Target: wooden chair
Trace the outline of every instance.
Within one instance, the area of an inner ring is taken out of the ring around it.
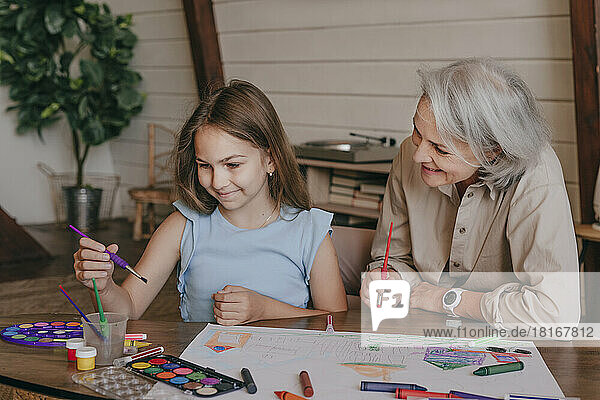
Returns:
[[[370,252],[375,230],[341,226],[333,226],[332,241],[337,253],[340,271],[347,296],[348,309],[360,309],[361,303],[359,295],[361,284],[361,273],[365,271],[367,265],[370,261]]]
[[[129,195],[136,203],[136,213],[133,228],[133,239],[138,240],[149,238],[154,231],[156,226],[154,205],[159,204],[171,204],[175,199],[175,194],[171,179],[157,180],[157,176],[162,177],[168,174],[167,159],[171,151],[166,151],[156,155],[156,129],[160,129],[175,137],[175,132],[168,128],[162,125],[153,123],[148,123],[148,186],[139,188],[133,188],[128,191]],[[144,207],[147,209],[149,228],[148,232],[143,232]]]

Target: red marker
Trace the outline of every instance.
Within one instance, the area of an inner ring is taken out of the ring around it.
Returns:
[[[282,400],[308,400],[305,398],[286,391],[276,391],[274,392],[277,397]]]
[[[394,222],[390,222],[390,229],[389,231],[387,244],[384,262],[383,267],[381,273],[381,278],[382,280],[386,280],[388,276],[387,266],[389,253],[391,238],[393,223]]]
[[[401,389],[397,388],[396,391],[396,399],[407,399],[408,396],[414,396],[424,398],[432,397],[433,398],[461,398],[461,397],[454,395],[446,393],[432,392],[421,391],[415,390]]]

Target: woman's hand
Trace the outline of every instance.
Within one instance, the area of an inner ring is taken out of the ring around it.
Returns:
[[[381,280],[381,268],[376,268],[369,272],[366,272],[361,284],[360,295],[361,299],[366,305],[370,307],[369,292],[369,286],[372,281],[377,280]],[[388,279],[393,280],[398,280],[402,279],[399,273],[393,270],[388,270]],[[412,304],[412,298],[411,301]]]
[[[267,304],[270,298],[266,297],[244,287],[238,286],[227,285],[223,289],[212,295],[214,302],[213,310],[215,317],[217,323],[228,326],[246,323],[261,319]]]
[[[445,313],[442,303],[442,299],[444,295],[449,289],[434,285],[423,281],[413,288],[410,295],[410,308],[418,308],[429,311],[440,313]]]
[[[105,248],[104,245],[89,238],[84,237],[79,240],[80,247],[78,251],[74,253],[74,267],[76,279],[80,281],[86,287],[93,289],[93,284],[91,279],[95,278],[97,288],[99,292],[103,291],[106,287],[109,280],[112,280],[112,276],[114,265],[110,258],[109,254],[103,252],[105,249],[115,254],[118,250],[117,244],[112,244]]]

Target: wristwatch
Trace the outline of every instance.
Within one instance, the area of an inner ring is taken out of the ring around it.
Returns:
[[[442,299],[443,307],[447,314],[455,317],[459,317],[454,313],[454,309],[460,304],[462,292],[466,290],[459,288],[452,288],[445,293]]]

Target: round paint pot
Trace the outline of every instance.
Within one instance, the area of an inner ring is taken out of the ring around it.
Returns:
[[[82,371],[94,369],[95,367],[95,360],[97,353],[96,347],[87,347],[82,347],[76,350],[76,357],[77,369]]]
[[[67,357],[68,361],[75,362],[76,360],[76,350],[85,346],[85,340],[82,338],[71,338],[66,341]]]

